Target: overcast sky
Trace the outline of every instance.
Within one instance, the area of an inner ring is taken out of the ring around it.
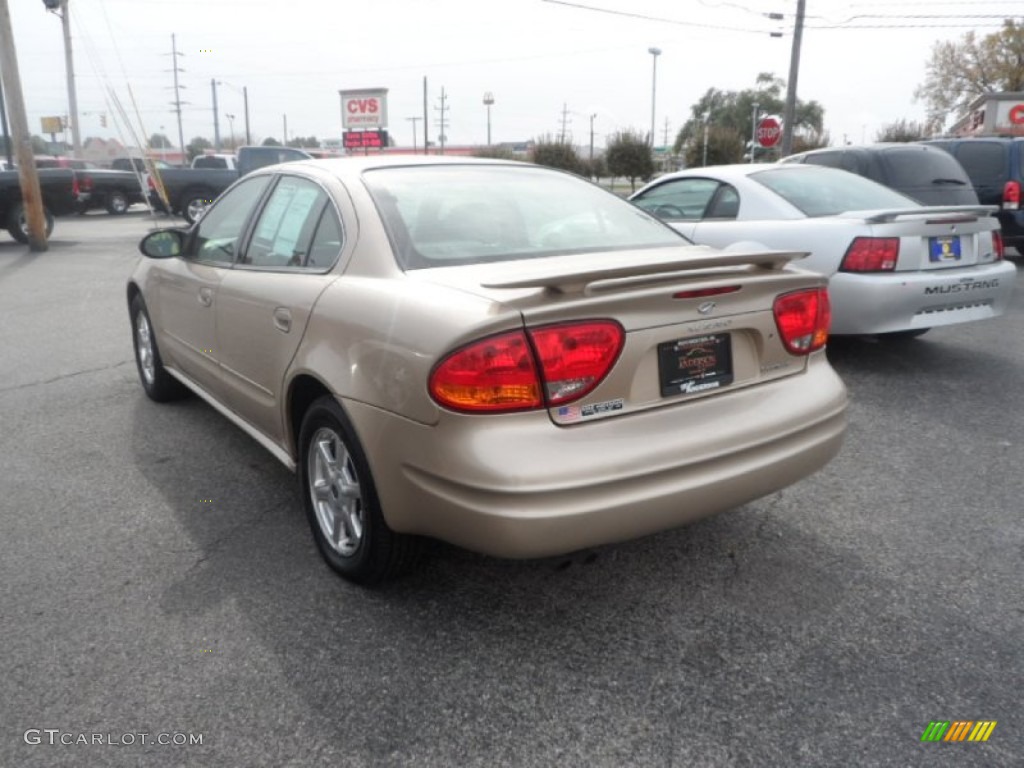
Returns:
[[[584,146],[589,142],[589,116],[593,114],[597,146],[618,129],[650,130],[653,46],[663,50],[657,62],[656,137],[662,144],[667,120],[670,143],[695,102],[710,86],[731,91],[752,87],[759,71],[788,76],[796,0],[582,0],[575,6],[541,0],[69,0],[82,136],[117,136],[112,118],[102,129],[99,115],[113,113],[106,93],[111,87],[130,110],[127,83],[131,84],[146,133],[164,132],[177,144],[177,120],[172,110],[171,35],[176,34],[180,58],[185,143],[197,135],[213,138],[211,79],[218,78],[222,136],[228,133],[226,114],[234,114],[234,133],[244,134],[241,86],[248,86],[253,141],[283,136],[283,115],[287,115],[289,136],[340,137],[339,89],[388,88],[389,128],[401,144],[412,144],[414,118],[423,116],[423,77],[428,77],[431,139],[436,139],[440,89],[448,94],[449,144],[485,143],[487,126],[484,92],[493,93],[492,141],[523,141],[560,131],[564,104],[573,141]],[[881,125],[902,118],[921,120],[924,106],[912,100],[936,40],[959,40],[970,28],[983,35],[997,30],[1003,17],[1024,15],[1024,0],[808,0],[797,95],[821,102],[833,143],[871,141]],[[9,0],[31,131],[40,132],[40,117],[68,112],[60,20],[45,11],[42,0]],[[610,14],[577,6],[589,6],[656,18]],[[783,22],[767,19],[769,12],[785,14]]]

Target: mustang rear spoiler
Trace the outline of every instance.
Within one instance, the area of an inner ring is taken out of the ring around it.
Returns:
[[[869,223],[877,223],[890,222],[902,217],[937,217],[935,221],[945,221],[951,218],[966,220],[971,217],[986,216],[994,213],[999,210],[997,206],[968,205],[958,206],[925,206],[914,208],[868,211],[860,212],[854,211],[846,212],[843,216],[860,218]]]
[[[779,270],[790,261],[807,257],[807,252],[782,251],[729,252],[706,248],[688,248],[686,254],[634,252],[638,258],[631,262],[622,252],[577,255],[547,259],[533,263],[526,261],[515,261],[515,269],[506,276],[492,276],[481,283],[484,288],[547,288],[563,293],[610,288],[610,280],[622,284],[667,280],[688,276],[695,271],[743,268],[753,266],[769,270]],[[694,252],[704,250],[706,255]]]

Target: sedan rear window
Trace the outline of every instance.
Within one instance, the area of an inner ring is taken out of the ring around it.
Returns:
[[[854,174],[825,167],[801,166],[785,166],[751,174],[750,178],[776,193],[809,217],[835,215],[849,211],[918,207],[919,203],[878,183]]]
[[[688,243],[679,233],[620,198],[570,174],[530,166],[470,165],[448,165],[373,169],[363,176],[387,229],[400,266],[411,269],[512,260],[572,253],[672,246]]]

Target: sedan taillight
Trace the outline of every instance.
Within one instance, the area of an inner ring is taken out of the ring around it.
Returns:
[[[782,294],[776,298],[773,307],[775,321],[784,345],[791,354],[805,355],[823,347],[827,341],[831,318],[830,302],[826,288],[821,287]]]
[[[436,366],[429,380],[429,393],[440,405],[460,411],[494,413],[528,410],[569,403],[586,395],[602,381],[617,359],[624,341],[624,331],[617,323],[610,321],[587,321],[506,333],[480,340],[454,351]]]
[[[899,238],[887,238],[857,237],[852,242],[845,254],[839,269],[846,272],[870,272],[893,271],[898,260],[899,250]]]
[[[1001,234],[1001,230],[997,229],[992,231],[992,242],[995,262],[1005,259],[1005,246],[1003,238]]]

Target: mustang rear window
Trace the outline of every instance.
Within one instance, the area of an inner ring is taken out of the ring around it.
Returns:
[[[825,167],[803,166],[785,166],[781,168],[752,173],[749,177],[776,193],[809,217],[835,215],[849,211],[888,209],[902,209],[920,207],[919,203],[878,183],[854,174]]]
[[[618,197],[570,174],[529,166],[449,165],[372,169],[362,175],[387,229],[397,258],[403,270],[513,260],[573,253],[672,246],[688,243],[682,235]]]

